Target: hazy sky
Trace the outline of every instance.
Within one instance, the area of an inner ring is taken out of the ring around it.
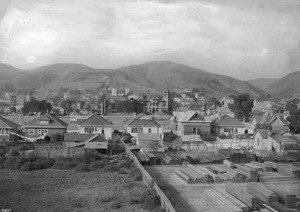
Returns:
[[[281,77],[288,73],[300,70],[300,0],[173,0],[157,1],[135,0],[6,0],[0,0],[0,62],[8,64],[23,69],[28,69],[54,63],[80,63],[97,68],[115,68],[157,60],[168,60],[196,67],[211,72],[228,75],[244,80],[261,77]]]

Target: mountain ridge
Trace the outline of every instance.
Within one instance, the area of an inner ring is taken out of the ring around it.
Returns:
[[[16,90],[34,89],[39,97],[45,97],[49,92],[63,87],[76,88],[80,90],[93,89],[106,86],[115,87],[119,89],[127,87],[134,90],[159,90],[169,88],[173,90],[190,90],[195,87],[200,89],[209,96],[227,96],[231,94],[237,95],[243,93],[249,93],[254,97],[265,95],[264,91],[254,86],[247,82],[223,75],[216,74],[212,73],[185,65],[176,63],[169,61],[151,61],[151,62],[135,65],[121,67],[117,69],[96,69],[82,64],[64,63],[49,65],[29,70],[19,70],[7,65],[0,65],[0,78],[8,81],[0,80],[0,85],[2,88],[5,83]],[[8,69],[12,69],[15,74],[9,74]],[[10,75],[10,79],[5,75]]]

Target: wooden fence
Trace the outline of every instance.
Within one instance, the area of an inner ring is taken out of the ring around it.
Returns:
[[[174,212],[176,211],[170,201],[161,189],[155,182],[151,176],[141,164],[138,159],[132,152],[128,147],[125,142],[122,141],[122,138],[121,141],[124,145],[126,150],[126,154],[134,161],[135,166],[139,169],[142,174],[143,181],[147,187],[155,189],[158,195],[159,196],[160,196],[161,203],[161,207],[167,212]]]

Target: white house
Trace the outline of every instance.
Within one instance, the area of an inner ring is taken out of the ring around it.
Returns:
[[[190,111],[182,112],[173,112],[173,116],[171,120],[172,122],[172,128],[175,134],[176,134],[181,137],[183,141],[202,141],[201,136],[210,136],[211,132],[210,120],[209,120],[202,115],[195,111],[194,111],[188,110]]]
[[[254,134],[254,151],[256,155],[260,156],[279,155],[283,155],[286,151],[299,149],[299,142],[296,136],[290,133],[278,134],[272,134],[272,132],[268,130],[262,129],[258,129]]]
[[[104,135],[106,139],[111,139],[113,130],[113,124],[101,116],[97,114],[95,114],[89,117],[89,118],[82,121],[78,124],[79,126],[79,133],[82,134],[102,134]]]
[[[139,115],[130,119],[125,122],[125,132],[130,133],[132,136],[136,137],[138,133],[162,133],[163,131],[162,127],[156,122],[151,118],[143,114]]]

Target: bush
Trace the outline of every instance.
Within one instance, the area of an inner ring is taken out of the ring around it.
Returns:
[[[134,181],[142,181],[142,174],[140,172],[136,173],[136,175],[134,177]]]
[[[123,161],[117,166],[120,168],[130,168],[132,163],[130,160],[125,160],[127,161]]]
[[[90,171],[89,166],[86,164],[80,164],[74,168],[76,172],[77,171],[82,172],[86,172]]]
[[[24,157],[18,157],[16,160],[15,165],[15,169],[18,170],[27,162],[28,162],[28,159]]]
[[[64,170],[65,169],[72,169],[76,166],[79,165],[75,163],[71,161],[71,162],[60,161],[56,161],[52,167],[54,169]]]
[[[51,158],[40,158],[37,160],[35,161],[40,165],[41,169],[45,169],[49,168],[53,166],[55,162],[55,160]]]
[[[15,157],[8,157],[5,162],[4,165],[5,168],[8,169],[12,170],[15,169],[15,165],[18,158],[19,157],[13,156]]]
[[[30,171],[37,170],[41,169],[40,165],[36,162],[27,162],[19,169],[22,171]]]
[[[91,162],[96,160],[96,156],[91,152],[85,152],[83,156],[83,163],[88,164],[92,163]]]
[[[128,174],[128,172],[124,169],[122,169],[118,171],[118,174]]]
[[[156,194],[156,192],[151,189],[152,190],[148,190],[148,195],[145,199],[142,205],[142,208],[148,210],[153,210],[161,205],[160,197]]]
[[[83,157],[81,156],[74,156],[72,161],[75,163],[83,163]]]
[[[95,161],[91,163],[90,168],[95,169],[101,169],[108,165],[109,163],[109,162],[105,160],[106,161]]]
[[[19,156],[20,155],[18,151],[14,150],[12,150],[10,154],[12,156]]]
[[[119,167],[116,165],[110,164],[106,166],[103,170],[107,172],[115,172],[119,170]]]
[[[56,157],[55,160],[61,162],[72,162],[73,160],[73,158],[71,157],[63,157],[59,156],[61,157]]]

